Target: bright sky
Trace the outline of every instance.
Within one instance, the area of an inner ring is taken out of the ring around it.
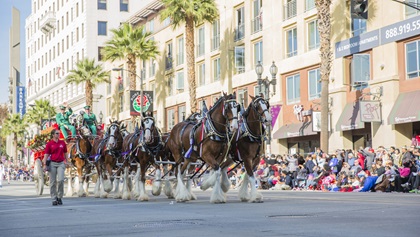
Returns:
[[[12,18],[12,10],[13,6],[20,11],[20,26],[21,30],[20,34],[21,42],[20,52],[21,56],[20,64],[21,68],[21,81],[25,82],[25,26],[25,20],[31,12],[31,0],[0,0],[0,103],[4,103],[8,101],[8,88],[9,66],[9,31],[11,26]]]

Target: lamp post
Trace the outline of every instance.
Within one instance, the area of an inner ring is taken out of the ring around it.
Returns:
[[[100,121],[99,121],[102,126],[103,117],[103,115],[102,111],[100,111],[99,116]]]
[[[141,76],[137,75],[135,72],[122,68],[113,68],[112,71],[126,71],[133,74],[138,78],[140,79],[140,92],[141,92],[140,96],[141,96],[140,100],[141,106],[140,104],[141,111],[140,116],[142,119],[143,109],[143,79],[144,69],[141,70]]]
[[[278,72],[278,69],[273,60],[271,67],[270,68],[270,73],[272,77],[271,81],[268,77],[262,78],[262,76],[264,69],[260,61],[258,61],[258,62],[255,69],[257,76],[258,76],[257,81],[259,88],[260,93],[262,89],[262,85],[264,85],[264,96],[268,101],[269,99],[270,89],[270,85],[272,85],[274,94],[276,93],[276,76]],[[271,124],[269,124],[268,127],[268,139],[266,143],[266,151],[267,153],[271,153]]]

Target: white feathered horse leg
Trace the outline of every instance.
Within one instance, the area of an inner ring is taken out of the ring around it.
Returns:
[[[140,166],[141,165],[137,164],[137,168],[134,178],[134,183],[133,196],[134,198],[138,198],[140,195]]]
[[[188,178],[186,182],[187,182],[187,185],[186,185],[189,195],[189,199],[192,200],[197,200],[197,199],[196,195],[192,192],[192,186],[193,180],[189,178]]]
[[[114,199],[121,199],[122,197],[122,192],[120,190],[120,186],[119,188],[120,183],[120,179],[118,176],[114,181],[114,196],[113,194]]]
[[[124,170],[123,182],[122,199],[125,200],[130,200],[131,198],[131,193],[128,186],[129,178],[129,167],[125,167]]]
[[[204,191],[208,189],[209,188],[214,186],[216,182],[217,176],[216,172],[213,169],[211,172],[210,170],[210,174],[208,178],[203,181],[200,187],[200,189]]]
[[[83,178],[84,177],[80,178],[80,180],[75,180],[75,182],[76,184],[76,181],[78,181],[77,184],[78,183],[77,187],[78,193],[77,192],[78,197],[82,197],[86,196],[86,195],[83,188]]]
[[[160,167],[156,169],[155,179],[153,180],[152,191],[152,195],[157,196],[159,196],[161,193],[162,187],[162,183],[161,181],[162,175]]]
[[[138,201],[148,201],[149,199],[149,198],[146,192],[145,186],[145,182],[143,182],[143,179],[140,174],[139,184],[140,186],[139,191],[140,189],[140,195],[137,200]],[[141,170],[144,167],[140,167]]]
[[[238,195],[239,199],[243,202],[249,201],[250,197],[248,193],[248,190],[249,178],[248,174],[245,173],[245,174],[239,188]],[[252,187],[252,184],[251,185]],[[255,188],[255,185],[254,186]]]
[[[167,165],[165,165],[164,168],[164,173],[167,174],[167,178],[165,178],[164,185],[164,191],[165,195],[169,198],[167,199],[173,199],[174,197],[172,185],[169,179],[169,175],[170,176],[167,171],[168,171],[167,169]]]
[[[103,177],[101,177],[100,180],[101,185],[100,186],[100,197],[103,198],[108,198],[108,192],[106,192],[104,186],[105,186],[105,182],[106,184],[108,180],[109,181],[109,185],[111,182],[109,180],[109,176],[107,181],[106,179],[105,181]]]
[[[220,168],[214,172],[215,174],[215,183],[213,187],[212,193],[210,198],[210,202],[213,203],[225,203],[226,201],[226,197],[222,190],[221,185],[221,170]]]
[[[251,176],[250,178],[249,176],[249,181],[251,185],[251,189],[249,202],[258,203],[264,202],[263,201],[263,197],[261,193],[257,191],[256,184],[255,186],[256,182],[255,176]]]
[[[71,197],[73,194],[72,182],[72,178],[70,173],[69,171],[69,175],[67,180],[68,182],[66,183],[68,183],[67,187],[67,191],[65,196],[67,197]]]
[[[84,192],[84,197],[88,197],[89,195],[89,184],[88,179],[85,178],[83,184],[82,184]]]
[[[190,200],[190,195],[183,181],[184,176],[185,175],[181,173],[181,165],[179,165],[177,171],[178,169],[177,182],[175,194],[175,198],[177,202],[185,202]]]
[[[100,196],[100,190],[101,180],[102,178],[100,174],[96,181],[94,189],[94,196],[95,198],[99,198]]]
[[[223,169],[222,168],[221,179],[221,187],[223,191],[223,192],[227,193],[229,190],[232,184],[231,183],[231,182],[228,177],[227,172],[228,168],[227,167]]]

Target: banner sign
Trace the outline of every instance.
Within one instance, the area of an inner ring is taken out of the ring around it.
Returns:
[[[412,37],[420,34],[420,15],[380,28],[376,30],[370,31],[359,35],[336,43],[335,46],[335,58],[338,58],[364,51],[378,46],[398,41]]]
[[[378,101],[360,101],[360,118],[362,122],[380,122],[382,121],[381,114],[381,109],[380,102]]]
[[[130,91],[130,115],[135,116],[139,116],[141,112],[146,112],[148,111],[153,113],[153,91],[143,91],[143,105],[141,105],[141,91]]]
[[[275,105],[270,107],[270,112],[272,117],[271,126],[274,127],[274,125],[275,125],[279,114],[282,106],[280,105]]]
[[[26,99],[25,97],[26,91],[24,86],[17,86],[17,94],[16,107],[17,113],[21,115],[21,118],[23,118],[23,117],[26,112]]]

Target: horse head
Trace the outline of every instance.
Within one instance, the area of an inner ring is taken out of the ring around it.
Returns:
[[[79,132],[82,137],[90,137],[92,136],[92,132],[91,131],[87,126],[83,125],[78,128]]]
[[[237,103],[236,98],[236,92],[235,92],[232,94],[227,95],[226,93],[223,93],[224,104],[223,107],[223,114],[228,121],[229,130],[234,133],[238,128],[238,113],[240,110],[240,105]]]
[[[263,123],[267,124],[265,125],[270,125],[272,120],[272,117],[269,111],[270,105],[268,101],[269,100],[265,100],[264,97],[260,96],[254,96],[256,97],[250,96],[252,100],[251,103],[252,109],[258,114],[260,122]]]
[[[127,130],[127,125],[123,123],[121,125],[120,132],[122,137],[124,138],[130,134]]]
[[[142,127],[144,131],[144,138],[146,143],[150,143],[153,142],[153,131],[155,127],[154,117],[144,117],[142,120]]]
[[[120,123],[122,122],[116,121],[118,120],[112,121],[110,120],[111,123],[108,129],[107,133],[109,138],[106,146],[107,148],[107,150],[112,150],[117,148],[118,144],[118,143],[122,141],[122,137],[120,129]]]

